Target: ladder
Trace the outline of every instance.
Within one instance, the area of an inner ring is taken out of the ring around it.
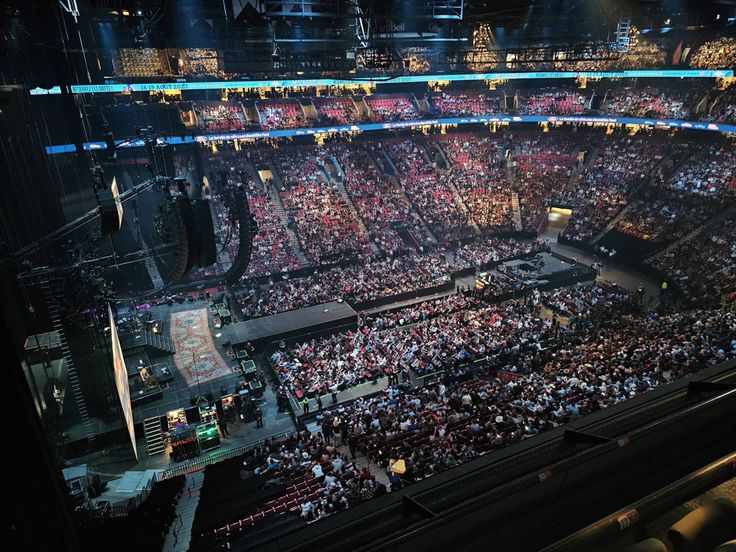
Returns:
[[[630,18],[619,19],[616,32],[615,45],[616,49],[624,53],[628,52],[630,44],[631,20]]]
[[[144,420],[143,424],[146,443],[147,451],[149,457],[164,452],[165,448],[161,426],[161,422],[159,417],[152,417]]]
[[[46,301],[48,312],[52,322],[53,329],[58,333],[59,337],[60,347],[65,364],[67,373],[67,380],[68,384],[71,389],[73,398],[83,426],[88,443],[91,444],[95,442],[95,434],[91,418],[88,412],[86,402],[81,388],[79,379],[62,323],[62,311],[57,301],[52,286],[52,282],[45,281],[40,284]]]

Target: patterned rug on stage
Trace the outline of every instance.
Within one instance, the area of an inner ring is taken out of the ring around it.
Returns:
[[[176,351],[174,358],[176,366],[187,382],[190,387],[196,386],[198,374],[200,383],[202,383],[233,374],[217,351],[209,330],[207,312],[206,308],[198,309],[172,313],[170,319],[170,331],[171,337],[175,344]],[[196,361],[196,372],[194,367]]]

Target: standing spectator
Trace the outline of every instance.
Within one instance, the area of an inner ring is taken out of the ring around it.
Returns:
[[[337,384],[332,384],[334,385],[331,385],[329,389],[330,389],[332,401],[332,404],[336,404],[337,402],[338,387]]]
[[[309,402],[309,398],[305,396],[302,401],[302,405],[303,411],[304,414],[308,414],[310,411]]]
[[[324,418],[321,425],[322,427],[322,433],[326,444],[331,444],[333,431],[332,420],[329,418]]]
[[[352,432],[348,439],[348,444],[351,455],[353,462],[355,462],[357,453],[358,436]]]
[[[259,406],[257,407],[255,412],[256,416],[257,428],[261,428],[264,427],[263,422],[263,413]]]

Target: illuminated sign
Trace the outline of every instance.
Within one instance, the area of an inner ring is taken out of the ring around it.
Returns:
[[[130,395],[128,376],[113,314],[110,306],[108,304],[108,311],[111,340],[112,356],[115,382],[125,422],[136,459],[138,458],[133,416]]]
[[[344,79],[302,79],[268,80],[172,82],[71,85],[71,92],[76,94],[83,93],[121,93],[178,90],[251,89],[262,88],[292,88],[334,86],[426,83],[432,81],[460,82],[494,80],[511,80],[599,78],[725,78],[734,76],[733,70],[722,69],[716,70],[636,70],[614,71],[582,71],[514,72],[414,75]],[[50,89],[35,88],[30,90],[31,95],[61,94],[61,89],[58,85]]]
[[[328,134],[340,134],[352,132],[364,132],[425,127],[423,126],[499,123],[566,123],[636,125],[650,127],[680,128],[725,133],[736,133],[736,125],[729,125],[706,122],[633,118],[622,118],[599,116],[537,116],[488,115],[479,116],[403,121],[326,127],[247,132],[238,132],[191,136],[171,136],[157,141],[177,145],[197,142],[202,143],[241,140],[253,140],[310,136]],[[72,153],[76,150],[73,144],[46,146],[46,154],[54,154]],[[105,142],[87,142],[83,144],[85,150],[102,150],[106,148]],[[118,148],[132,148],[144,146],[143,139],[129,142],[119,142]]]

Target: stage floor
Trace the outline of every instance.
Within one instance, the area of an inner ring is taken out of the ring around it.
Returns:
[[[235,346],[250,342],[257,346],[278,340],[314,332],[333,327],[355,324],[357,320],[357,313],[351,306],[344,302],[331,302],[244,321],[225,326],[224,333],[231,344]]]
[[[163,392],[163,398],[133,408],[134,420],[138,422],[150,417],[163,415],[171,410],[190,406],[190,398],[199,394],[204,395],[211,392],[213,397],[219,398],[221,388],[226,387],[232,393],[237,382],[241,379],[233,370],[237,365],[226,356],[226,349],[216,336],[220,331],[215,328],[208,308],[209,302],[197,300],[180,304],[156,306],[152,308],[152,317],[164,322],[164,332],[170,336],[176,347],[176,354],[152,359],[155,364],[165,364],[169,369],[173,377],[172,381],[161,385]]]
[[[544,252],[536,254],[532,259],[517,259],[504,262],[498,267],[484,272],[495,274],[500,274],[498,268],[504,267],[506,275],[511,275],[518,279],[531,285],[545,283],[558,280],[566,273],[570,273],[574,268],[590,270],[590,266],[579,262],[571,258],[560,258],[549,253]]]

